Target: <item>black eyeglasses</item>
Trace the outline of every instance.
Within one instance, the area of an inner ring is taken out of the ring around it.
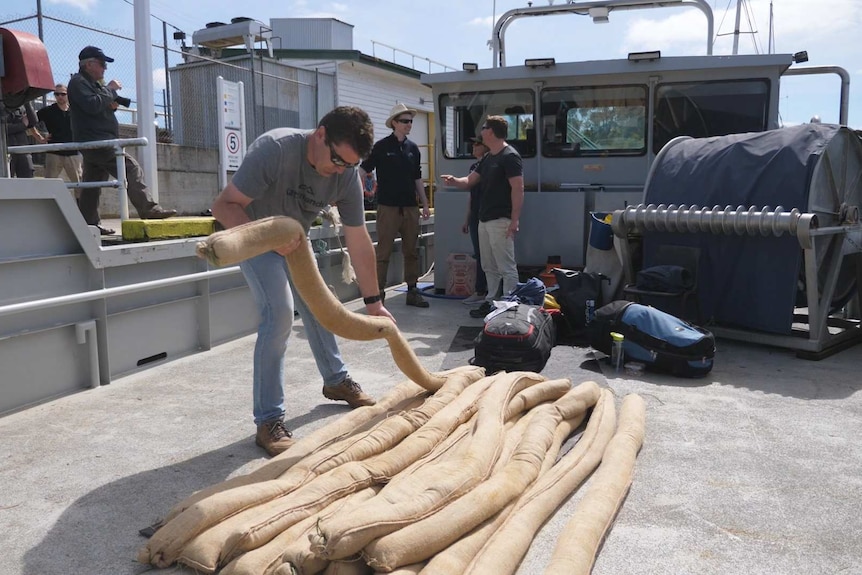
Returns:
[[[338,154],[333,148],[332,144],[329,144],[331,155],[330,159],[333,164],[340,167],[348,168],[352,168],[358,166],[361,162],[350,163],[341,158]]]
[[[485,130],[490,129],[490,126],[486,125],[483,125],[481,128],[481,130]]]
[[[413,123],[413,119],[411,118],[407,118],[409,119],[398,119],[394,121],[401,123],[402,124],[411,124]]]
[[[67,96],[67,93],[65,92],[54,92],[54,95],[57,96]]]

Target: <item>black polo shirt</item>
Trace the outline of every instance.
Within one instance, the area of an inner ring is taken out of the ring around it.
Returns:
[[[377,192],[378,205],[401,207],[417,206],[416,189],[415,181],[421,178],[420,151],[417,145],[407,138],[400,143],[393,133],[375,143],[369,157],[361,164],[361,168],[366,172],[376,171],[378,185]]]
[[[38,119],[43,122],[50,135],[49,143],[65,143],[74,141],[71,126],[70,111],[63,111],[57,104],[53,104],[41,109],[37,113]],[[64,151],[50,152],[59,155],[65,155],[69,156],[76,155],[78,152],[74,150]]]

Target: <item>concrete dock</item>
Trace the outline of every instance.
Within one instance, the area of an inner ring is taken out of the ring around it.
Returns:
[[[647,373],[634,380],[613,372],[588,348],[556,346],[542,375],[571,378],[575,384],[590,378],[613,390],[619,402],[626,393],[640,393],[647,403],[647,431],[630,492],[597,558],[595,575],[674,574],[763,574],[767,575],[862,574],[862,345],[817,362],[797,359],[791,351],[719,340],[714,371],[704,379],[684,379]],[[137,575],[151,570],[134,559],[145,540],[138,531],[160,520],[170,507],[193,492],[256,468],[267,459],[254,444],[251,411],[252,352],[255,338],[250,336],[119,379],[110,385],[86,390],[0,418],[0,532],[5,543],[0,575]],[[406,307],[403,292],[392,288],[386,302],[423,365],[433,371],[466,364],[472,354],[461,336],[482,326],[457,299],[433,298],[429,309]],[[320,395],[321,382],[299,321],[287,349],[287,424],[299,438],[348,411],[346,406],[329,402]],[[341,348],[352,375],[367,392],[379,397],[402,379],[383,340],[370,342],[343,341]],[[518,572],[522,575],[542,573],[558,536],[580,497],[577,492],[542,529]],[[190,569],[177,566],[154,572],[192,574]],[[364,308],[357,300],[346,305],[355,311]]]

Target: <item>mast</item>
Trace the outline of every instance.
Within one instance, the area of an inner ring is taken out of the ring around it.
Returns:
[[[739,38],[740,32],[741,14],[741,10],[744,0],[737,0],[736,6],[736,10],[735,23],[733,45],[732,52],[733,56],[738,54]]]
[[[773,4],[772,0],[770,0],[769,19],[769,27],[768,46],[767,53],[771,54],[775,53],[774,38],[774,23]]]

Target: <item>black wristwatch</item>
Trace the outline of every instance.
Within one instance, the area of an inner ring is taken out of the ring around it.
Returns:
[[[379,302],[382,300],[381,296],[378,294],[372,296],[366,297],[363,298],[363,302],[367,305],[368,305]]]

